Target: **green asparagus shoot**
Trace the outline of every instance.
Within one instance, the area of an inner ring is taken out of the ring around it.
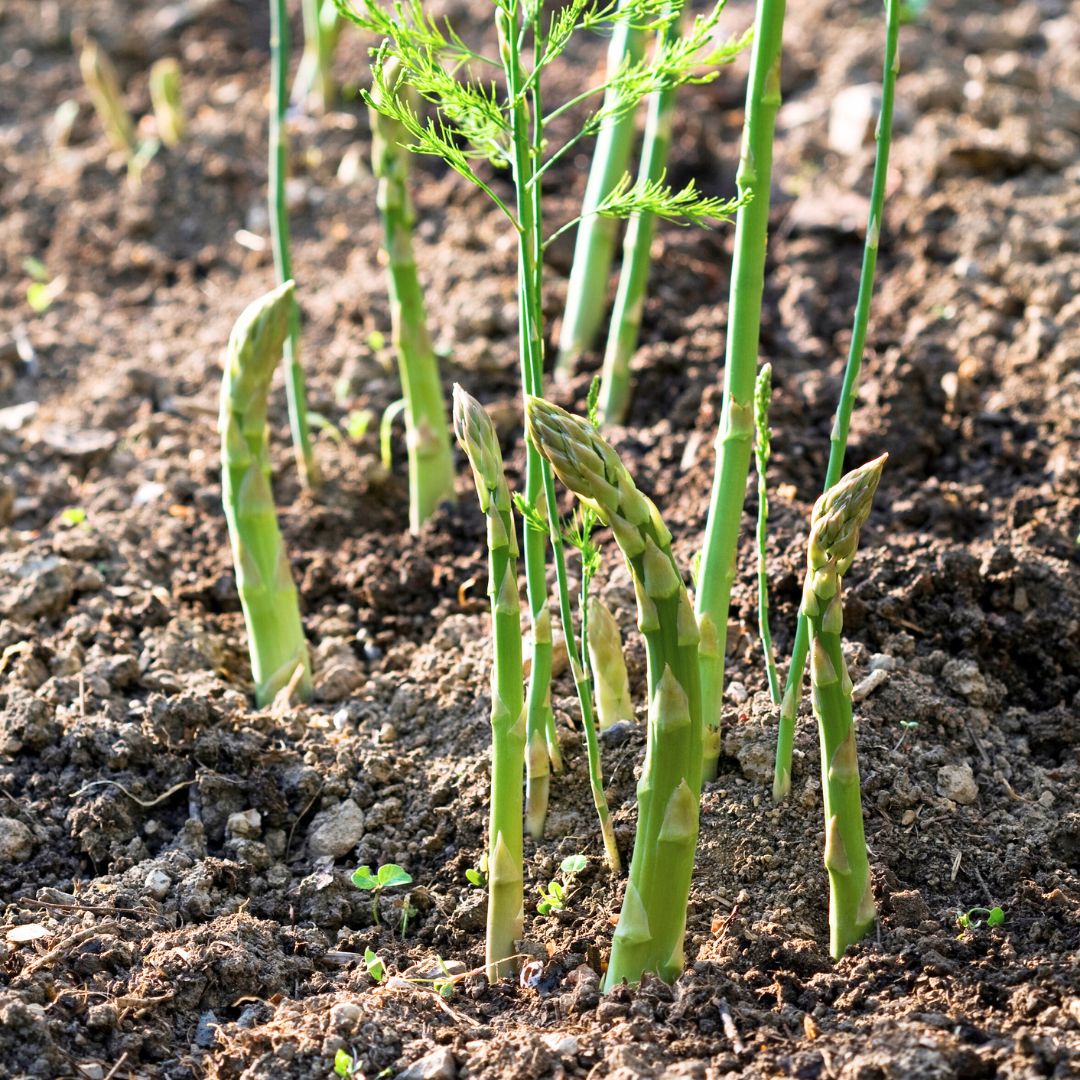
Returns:
[[[149,87],[158,135],[164,145],[171,148],[176,146],[187,137],[187,123],[181,99],[181,70],[179,62],[175,58],[167,57],[154,62],[149,73]]]
[[[755,449],[758,483],[757,551],[758,555],[758,604],[759,628],[767,669],[768,682],[773,703],[779,707],[781,700],[774,650],[769,624],[769,603],[766,558],[767,524],[769,511],[766,474],[768,461],[771,455],[771,433],[768,423],[768,414],[772,396],[771,375],[771,364],[764,364],[759,372],[755,392],[755,427],[757,435]]]
[[[136,149],[135,130],[131,118],[123,104],[118,75],[108,56],[93,38],[87,38],[80,55],[80,71],[98,117],[113,148],[129,156],[133,155]]]
[[[304,32],[304,48],[292,90],[291,100],[294,105],[308,108],[314,114],[323,114],[332,107],[335,94],[333,75],[333,56],[340,27],[340,19],[332,0],[301,0]]]
[[[395,864],[383,864],[374,875],[368,865],[361,866],[352,874],[352,882],[359,889],[373,892],[373,915],[376,925],[380,924],[377,907],[379,898],[384,889],[411,883],[413,879],[403,868]]]
[[[382,466],[389,471],[392,463],[392,429],[394,420],[406,409],[406,400],[403,398],[393,401],[383,412],[380,423],[380,446]]]

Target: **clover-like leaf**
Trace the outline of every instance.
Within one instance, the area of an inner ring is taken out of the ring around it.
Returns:
[[[381,959],[374,952],[370,947],[365,949],[364,959],[369,974],[378,982],[382,982],[385,974],[385,966]]]
[[[385,864],[378,869],[378,886],[384,888],[412,883],[412,877],[401,867],[395,864]]]
[[[369,866],[364,865],[358,868],[352,875],[352,882],[359,888],[366,891],[370,891],[381,887],[380,881],[372,874]]]
[[[1004,921],[1005,916],[1003,909],[999,907],[996,907],[991,910],[987,919],[987,925],[991,927],[1001,925]]]
[[[564,873],[575,874],[580,872],[585,869],[588,860],[586,856],[582,854],[573,854],[565,858],[560,864],[560,868]]]

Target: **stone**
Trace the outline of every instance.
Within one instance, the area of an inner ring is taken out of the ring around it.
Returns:
[[[970,767],[966,765],[956,766],[942,766],[937,772],[937,786],[939,794],[943,797],[961,805],[973,805],[978,798],[979,790]]]
[[[342,1002],[333,1006],[330,1013],[330,1026],[332,1030],[348,1034],[352,1032],[362,1017],[362,1011],[359,1006],[351,1002]]]
[[[7,704],[0,716],[0,752],[13,755],[24,749],[37,753],[58,740],[61,729],[54,719],[54,711],[45,701],[28,691],[14,687],[8,694]]]
[[[397,738],[397,732],[395,726],[388,722],[382,725],[378,734],[378,741],[383,744],[387,744],[395,742]]]
[[[889,902],[893,912],[901,926],[912,928],[918,927],[923,921],[931,918],[931,912],[918,890],[912,890],[895,892],[890,895]]]
[[[963,697],[973,706],[982,706],[986,701],[988,689],[985,679],[974,661],[953,659],[947,662],[942,669],[942,677],[950,690]]]
[[[863,700],[886,682],[887,682],[891,674],[882,667],[872,671],[863,679],[854,685],[852,692],[852,702],[856,703]]]
[[[726,687],[725,696],[727,697],[737,705],[743,705],[749,698],[749,694],[744,684],[738,681],[733,681]]]
[[[168,874],[158,868],[150,871],[145,880],[144,886],[152,898],[158,901],[164,900],[170,890],[172,882]]]
[[[313,652],[314,681],[313,694],[316,700],[330,703],[343,701],[367,680],[364,666],[354,653],[351,644],[343,637],[326,637]]]
[[[871,672],[879,670],[890,672],[897,670],[902,666],[900,661],[895,657],[884,653],[874,653],[870,659],[870,668]]]
[[[775,750],[774,741],[764,740],[745,742],[734,752],[744,776],[754,784],[769,784],[773,781]]]
[[[865,145],[873,141],[876,124],[882,101],[882,87],[874,82],[846,87],[833,97],[829,113],[828,142],[829,148],[847,156],[855,154]]]
[[[226,831],[230,837],[244,838],[253,840],[259,838],[261,830],[261,813],[256,809],[249,809],[245,811],[229,814],[226,825]]]
[[[28,827],[19,820],[7,817],[0,817],[0,864],[11,862],[24,862],[29,859],[33,852],[34,842],[33,835]]]
[[[8,618],[17,623],[28,623],[41,617],[52,617],[61,613],[71,600],[77,575],[74,567],[68,562],[53,555],[43,555],[27,550],[0,557],[0,574],[15,582],[8,588],[0,588],[0,618]]]
[[[603,744],[614,748],[624,744],[638,728],[636,724],[626,720],[620,720],[599,733],[599,739]]]
[[[364,813],[353,799],[347,799],[328,810],[319,812],[313,820],[308,842],[310,854],[315,858],[327,857],[338,858],[349,854],[364,835],[365,827]]]
[[[202,1049],[212,1049],[218,1042],[217,1028],[218,1020],[215,1013],[210,1009],[200,1015],[197,1026],[195,1036],[196,1045]]]
[[[457,1073],[457,1066],[452,1051],[446,1047],[438,1047],[432,1052],[419,1059],[396,1076],[395,1080],[455,1080]]]
[[[572,1035],[568,1035],[557,1033],[552,1033],[543,1037],[543,1041],[552,1054],[561,1057],[572,1057],[578,1054],[579,1048],[579,1040]]]

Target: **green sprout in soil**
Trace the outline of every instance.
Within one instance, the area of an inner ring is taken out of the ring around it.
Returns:
[[[1004,924],[1005,914],[1001,906],[990,909],[983,907],[976,907],[964,912],[956,912],[956,920],[959,926],[965,930],[975,929],[981,925],[983,920],[972,917],[978,914],[985,914],[987,917],[985,921],[987,926],[992,928]]]
[[[756,433],[755,454],[758,482],[757,554],[759,631],[766,663],[770,695],[775,706],[781,702],[774,650],[769,623],[769,602],[766,557],[767,524],[769,511],[766,474],[771,452],[771,433],[768,422],[768,416],[772,393],[771,376],[771,364],[764,364],[759,373],[755,390],[755,427]]]
[[[376,982],[382,983],[387,977],[384,963],[370,947],[365,948],[364,959],[365,966],[368,972]]]
[[[374,875],[368,865],[361,866],[352,874],[352,882],[358,889],[373,892],[373,914],[376,925],[380,924],[378,913],[378,900],[384,889],[412,883],[412,878],[403,868],[395,864],[383,864]],[[408,908],[406,907],[405,923],[408,917]],[[401,930],[404,932],[404,922]]]
[[[474,886],[480,888],[486,888],[488,883],[487,867],[488,863],[486,852],[481,858],[477,867],[467,869],[465,873],[467,880]]]
[[[149,73],[149,87],[158,136],[164,145],[171,148],[176,146],[184,140],[187,134],[187,123],[181,100],[181,70],[179,62],[175,58],[167,57],[154,62]]]
[[[297,589],[278,525],[270,482],[271,470],[266,421],[268,390],[287,335],[293,302],[293,283],[289,281],[248,306],[237,321],[230,336],[220,399],[219,430],[221,437],[222,487],[223,502],[232,547],[237,586],[245,619],[257,704],[263,708],[271,703],[279,691],[293,683],[301,701],[311,693],[310,661],[299,610]]]
[[[129,157],[135,153],[136,145],[134,124],[123,103],[123,96],[116,70],[107,54],[92,38],[87,38],[80,54],[80,71],[98,117],[113,148]]]
[[[338,1049],[335,1055],[333,1069],[334,1073],[344,1078],[349,1078],[359,1073],[360,1071],[358,1058],[344,1049]]]
[[[537,912],[543,916],[555,911],[564,910],[575,875],[583,870],[587,864],[587,857],[582,854],[574,854],[565,858],[560,865],[560,871],[567,876],[563,882],[556,879],[551,880],[546,887],[542,885],[537,886],[542,901],[537,905]]]
[[[899,739],[893,749],[893,753],[898,750],[906,738],[908,738],[919,725],[917,721],[912,721],[900,720],[900,726],[904,729]]]

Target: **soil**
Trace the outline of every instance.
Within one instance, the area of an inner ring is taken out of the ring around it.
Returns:
[[[481,974],[484,897],[465,877],[482,856],[489,761],[484,531],[464,468],[457,502],[409,536],[403,449],[382,469],[376,430],[316,446],[327,484],[318,499],[301,491],[289,448],[283,386],[273,392],[274,485],[318,670],[316,701],[302,708],[256,712],[221,506],[215,415],[221,353],[238,312],[274,282],[270,254],[237,243],[238,229],[265,238],[267,17],[264,3],[5,0],[0,6],[0,406],[0,472],[0,1076],[240,1080],[329,1077],[341,1049],[368,1080],[418,1065],[410,1077],[636,1078],[1061,1078],[1080,1075],[1080,583],[1074,540],[1080,520],[1080,5],[940,0],[902,29],[897,125],[874,311],[848,462],[892,454],[847,590],[846,645],[853,676],[880,684],[856,706],[878,928],[836,964],[829,959],[819,763],[812,717],[800,720],[791,800],[773,808],[769,785],[775,728],[756,628],[750,494],[738,567],[721,778],[705,788],[683,978],[600,995],[597,986],[625,883],[604,871],[570,676],[553,688],[566,761],[543,842],[526,844],[526,975],[489,987]],[[768,566],[778,655],[791,647],[810,506],[821,486],[857,287],[874,150],[831,151],[828,112],[840,89],[881,79],[881,5],[812,0],[788,13],[762,344],[776,383]],[[292,121],[294,258],[313,408],[343,428],[351,412],[380,412],[400,394],[391,356],[377,339],[390,331],[366,115],[356,96],[369,43],[346,31],[336,61],[347,96],[331,114]],[[688,567],[706,515],[722,374],[732,229],[660,228],[629,424],[612,438],[666,516]],[[521,470],[513,242],[504,219],[454,174],[427,159],[416,161],[417,253],[446,376],[481,396],[497,419],[514,484]],[[147,67],[161,55],[181,58],[192,138],[147,163],[136,191],[92,114],[71,44],[88,31],[114,56],[133,115],[148,113]],[[747,69],[745,59],[681,96],[670,178],[732,193]],[[631,851],[643,733],[633,725],[604,740],[604,776],[624,856]],[[609,541],[597,586],[624,623],[634,700],[643,701],[645,668],[628,579]],[[549,101],[586,86],[605,47],[599,36],[574,46],[554,71]],[[589,856],[565,911],[538,915],[536,890],[572,852]],[[545,193],[553,226],[571,217],[584,186],[584,158],[551,172]],[[376,899],[349,884],[353,868],[400,864],[414,882]],[[549,344],[558,330],[572,243],[548,250]],[[28,256],[65,283],[45,313],[27,304]],[[491,9],[458,1],[433,5],[481,35]],[[431,988],[439,956],[466,973],[448,1000]],[[598,356],[554,397],[580,410]],[[57,146],[55,110],[68,99],[80,105],[65,146]],[[960,928],[957,912],[999,906],[1005,922]],[[753,5],[732,0],[723,31],[746,28]],[[367,948],[383,958],[388,979],[377,984],[362,961]]]

